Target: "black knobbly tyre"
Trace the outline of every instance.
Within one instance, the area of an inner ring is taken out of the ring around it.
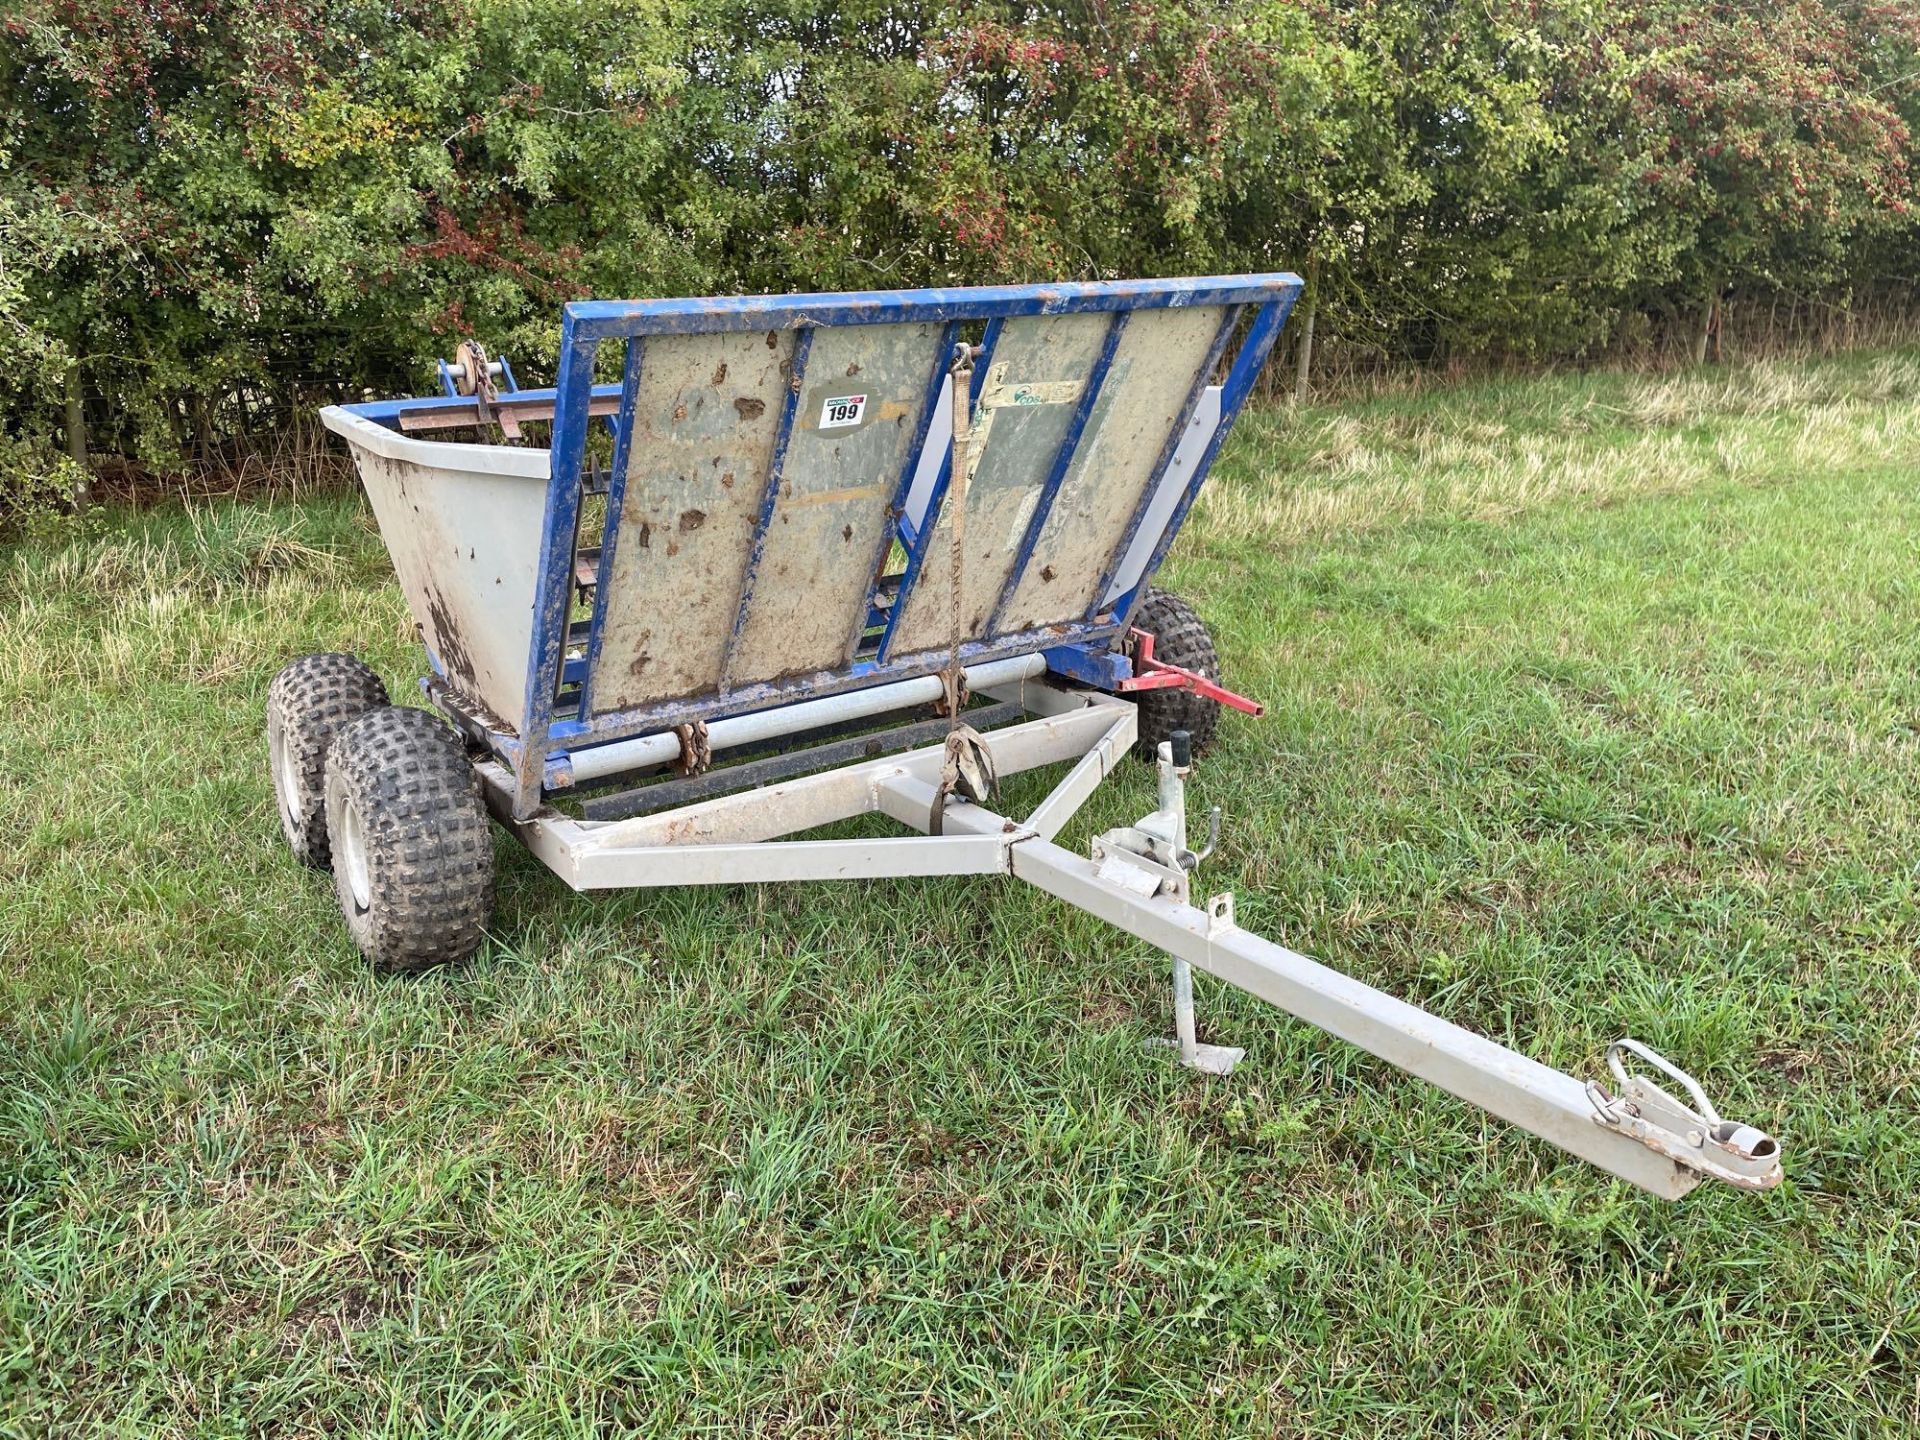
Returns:
[[[493,871],[492,837],[475,772],[454,732],[436,716],[419,708],[391,707],[370,712],[339,733],[326,761],[326,815],[333,842],[336,891],[347,926],[360,952],[380,970],[409,972],[469,958],[479,946],[491,911]]]
[[[1200,674],[1217,683],[1221,674],[1218,656],[1207,628],[1189,604],[1171,592],[1150,588],[1134,619],[1133,626],[1154,636],[1154,658]],[[1133,753],[1149,763],[1157,759],[1157,747],[1179,729],[1189,732],[1193,754],[1199,755],[1210,745],[1218,725],[1220,703],[1181,688],[1138,692],[1135,697],[1138,714],[1138,735]]]
[[[389,705],[389,695],[380,675],[351,654],[323,653],[303,656],[286,665],[270,683],[266,709],[266,727],[271,771],[283,832],[298,859],[321,870],[330,867],[331,855],[324,808],[324,766],[329,747],[339,731],[368,712]]]

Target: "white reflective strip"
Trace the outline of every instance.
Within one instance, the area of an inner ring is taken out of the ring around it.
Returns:
[[[1134,586],[1172,518],[1172,514],[1220,420],[1222,386],[1207,386],[1157,490],[1138,530],[1102,601],[1110,601]]]

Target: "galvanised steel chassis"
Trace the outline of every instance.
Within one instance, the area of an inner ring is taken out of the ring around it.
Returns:
[[[1106,833],[1083,855],[1052,842],[1135,742],[1137,710],[1129,701],[1061,684],[1036,666],[1030,676],[980,692],[1029,718],[984,733],[1001,775],[1072,760],[1066,776],[1029,815],[1016,820],[979,805],[948,802],[941,836],[926,835],[944,752],[939,743],[622,820],[574,820],[548,808],[525,820],[513,816],[514,776],[494,759],[478,765],[491,811],[557,875],[575,889],[999,874],[1027,882],[1161,949],[1174,960],[1175,1016],[1182,1059],[1202,1070],[1229,1071],[1241,1052],[1195,1042],[1190,967],[1221,979],[1660,1197],[1676,1200],[1709,1177],[1750,1189],[1768,1188],[1780,1178],[1778,1146],[1758,1130],[1722,1121],[1687,1079],[1696,1103],[1686,1106],[1616,1064],[1617,1097],[1238,927],[1230,892],[1191,903],[1195,856],[1185,851],[1184,778],[1161,747],[1162,807],[1137,826]],[[896,837],[787,840],[786,835],[876,812],[915,833]],[[805,749],[779,759],[789,769],[805,765]],[[1658,1067],[1665,1063],[1630,1042],[1621,1042]],[[1153,854],[1162,838],[1179,842]]]

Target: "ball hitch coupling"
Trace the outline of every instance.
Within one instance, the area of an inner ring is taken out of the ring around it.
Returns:
[[[1610,1045],[1606,1060],[1616,1088],[1612,1093],[1595,1081],[1585,1087],[1598,1124],[1627,1135],[1685,1166],[1744,1189],[1763,1190],[1775,1186],[1782,1177],[1779,1142],[1754,1126],[1722,1119],[1696,1080],[1646,1045],[1624,1037]],[[1629,1055],[1667,1076],[1686,1092],[1690,1105],[1642,1075],[1628,1073],[1626,1059]]]

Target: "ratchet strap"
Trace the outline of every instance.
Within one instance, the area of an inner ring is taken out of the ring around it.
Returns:
[[[712,752],[708,729],[703,721],[695,720],[673,728],[680,745],[680,752],[674,763],[675,772],[682,777],[697,776],[711,769]]]
[[[982,736],[960,718],[967,699],[962,655],[965,551],[965,519],[972,472],[976,462],[971,435],[972,380],[975,346],[956,344],[950,372],[952,397],[952,447],[946,503],[950,543],[949,648],[943,676],[943,704],[948,721],[941,773],[931,806],[928,834],[942,835],[944,811],[950,794],[982,804],[996,794],[997,778],[992,756]]]

